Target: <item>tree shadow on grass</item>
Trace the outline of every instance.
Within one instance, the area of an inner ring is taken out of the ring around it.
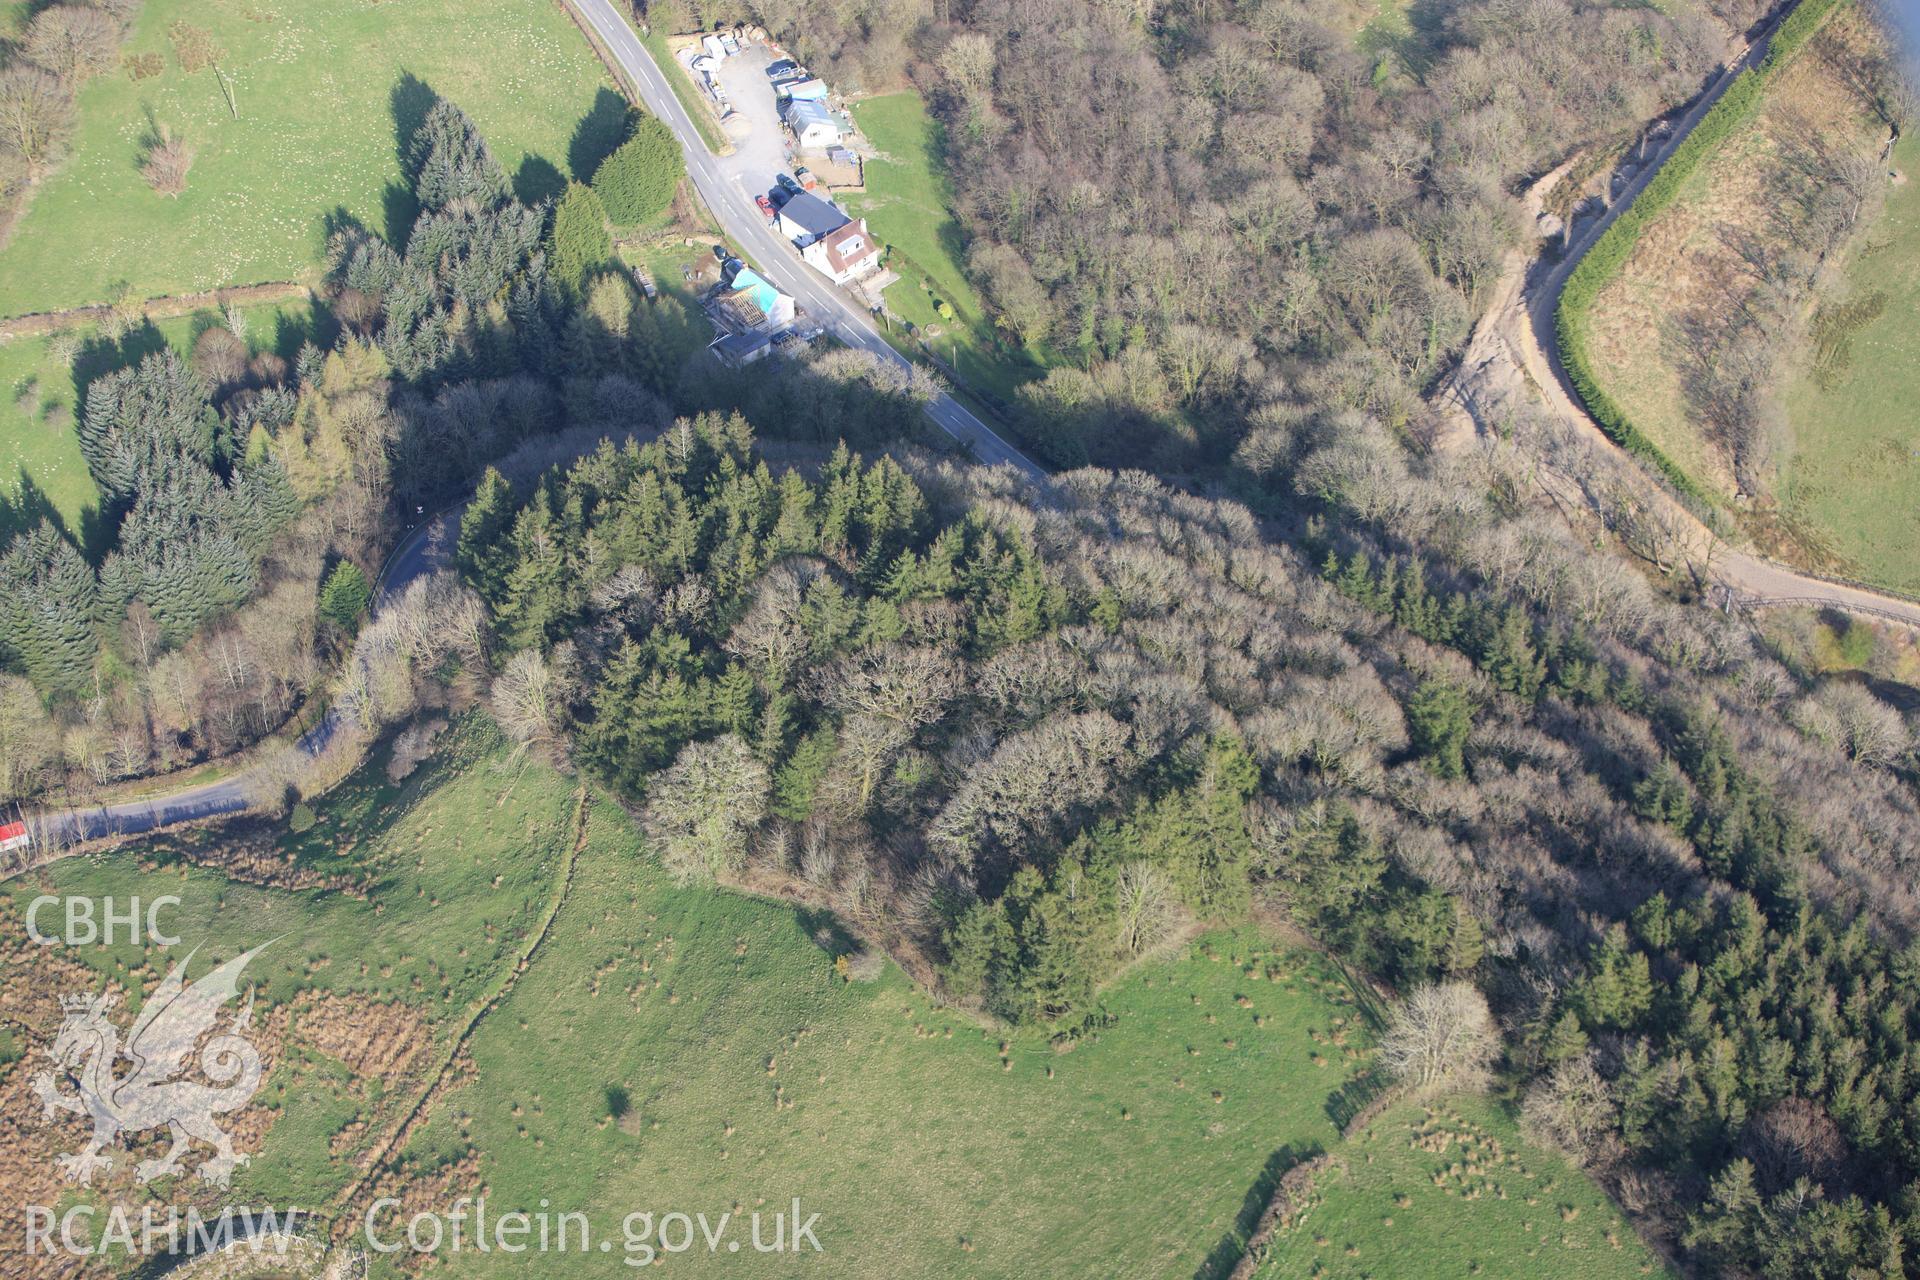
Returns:
[[[92,383],[107,374],[136,365],[149,356],[165,350],[168,344],[163,334],[149,317],[117,340],[98,334],[87,339],[78,350],[72,366],[77,405],[83,407]]]
[[[412,139],[440,97],[429,85],[408,71],[403,71],[390,92],[390,108],[394,119],[396,154],[402,170],[410,179],[413,175]]]
[[[14,494],[0,493],[0,553],[4,551],[14,538],[46,521],[62,536],[74,543],[89,562],[97,565],[114,545],[115,527],[94,503],[82,508],[78,531],[69,526],[64,515],[22,466]]]
[[[1422,81],[1433,65],[1445,38],[1447,21],[1460,6],[1457,0],[1413,0],[1406,11],[1411,34],[1398,41],[1397,51],[1410,73]]]
[[[282,312],[276,317],[274,334],[269,349],[278,355],[289,360],[296,358],[301,348],[310,343],[324,351],[331,349],[339,337],[341,326],[329,303],[324,298],[315,298],[304,313]]]
[[[1247,1242],[1257,1227],[1283,1176],[1298,1164],[1324,1153],[1316,1143],[1299,1147],[1288,1145],[1277,1149],[1267,1160],[1260,1175],[1246,1193],[1232,1229],[1215,1246],[1195,1272],[1193,1280],[1223,1280],[1230,1275],[1244,1254]]]
[[[403,246],[420,210],[412,188],[414,176],[411,141],[440,97],[429,85],[409,72],[403,71],[390,92],[390,107],[393,118],[396,155],[405,180],[387,184],[382,194],[383,218],[386,240],[398,250]]]
[[[567,179],[551,162],[540,156],[527,156],[513,180],[514,195],[522,204],[533,206],[545,200],[556,200],[566,189]]]
[[[323,270],[330,275],[336,267],[333,245],[336,237],[346,234],[356,237],[363,235],[377,235],[356,215],[351,212],[343,205],[337,205],[320,218],[320,247],[316,256],[323,265]]]
[[[117,543],[118,514],[111,515],[100,505],[90,504],[82,508],[77,544],[88,561],[97,566]]]
[[[1373,1103],[1392,1083],[1391,1078],[1383,1069],[1376,1067],[1351,1079],[1329,1093],[1324,1108],[1325,1113],[1334,1124],[1343,1130],[1369,1105]]]
[[[17,536],[37,526],[43,521],[50,523],[64,536],[71,536],[63,515],[23,465],[19,470],[14,494],[0,490],[0,551],[4,549]]]
[[[635,113],[624,98],[603,86],[597,92],[591,107],[578,123],[569,144],[567,159],[568,167],[575,180],[589,184],[600,164],[625,141],[631,131]]]
[[[796,906],[794,910],[795,923],[805,937],[833,958],[858,950],[859,943],[847,930],[835,914],[827,910]]]

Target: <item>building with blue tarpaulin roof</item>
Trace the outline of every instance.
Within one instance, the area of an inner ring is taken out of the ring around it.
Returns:
[[[750,267],[740,262],[728,283],[731,300],[748,302],[773,325],[783,325],[791,322],[795,314],[794,300],[780,291]]]

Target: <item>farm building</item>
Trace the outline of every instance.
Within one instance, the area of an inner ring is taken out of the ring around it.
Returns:
[[[810,78],[784,84],[777,86],[778,92],[791,101],[809,101],[824,102],[828,96],[828,88],[824,81],[817,78]]]
[[[868,232],[865,219],[846,223],[809,244],[802,251],[802,257],[810,265],[837,284],[844,284],[869,272],[878,264],[879,248]]]
[[[836,206],[818,196],[802,192],[793,196],[779,209],[778,222],[780,233],[803,247],[849,223],[847,215]]]
[[[790,99],[784,110],[784,118],[795,136],[798,146],[803,149],[821,149],[840,144],[841,131],[822,101],[803,99]]]

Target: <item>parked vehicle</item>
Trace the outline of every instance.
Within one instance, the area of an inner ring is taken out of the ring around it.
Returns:
[[[802,186],[791,174],[782,173],[776,176],[776,185],[791,194],[800,194],[805,190]]]
[[[770,222],[776,217],[776,207],[767,194],[760,194],[755,197],[757,205]]]
[[[769,64],[765,71],[768,77],[775,80],[796,70],[798,66],[797,62],[791,59],[780,59]]]

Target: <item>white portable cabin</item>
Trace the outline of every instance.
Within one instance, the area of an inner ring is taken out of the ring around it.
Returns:
[[[786,107],[786,121],[794,134],[798,145],[802,149],[821,150],[841,143],[840,129],[823,103],[811,100],[798,99],[789,101]]]

